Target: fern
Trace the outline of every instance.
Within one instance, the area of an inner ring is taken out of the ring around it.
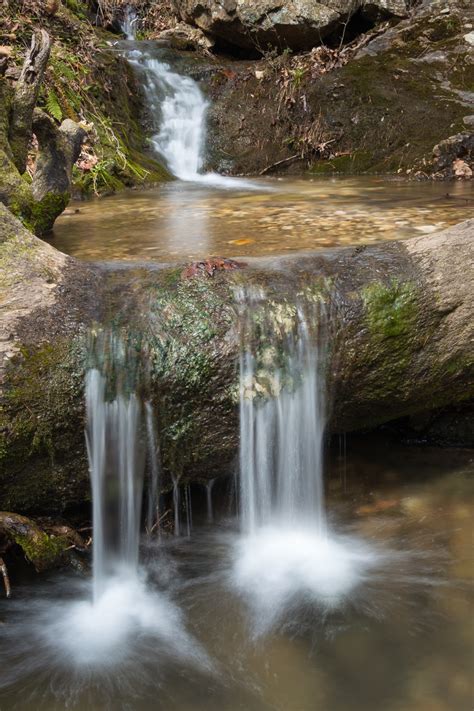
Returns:
[[[55,92],[51,89],[50,89],[47,96],[46,103],[46,110],[53,118],[59,122],[62,120],[63,115],[61,107],[59,103],[58,98]]]
[[[52,61],[55,63],[53,64],[55,73],[60,79],[72,82],[76,80],[76,74],[73,68],[65,62],[61,60],[56,59]]]

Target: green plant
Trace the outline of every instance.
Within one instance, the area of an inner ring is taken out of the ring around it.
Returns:
[[[301,84],[306,73],[306,69],[301,67],[297,67],[291,71],[292,80],[294,88],[299,88]]]
[[[110,189],[114,191],[120,187],[121,187],[121,182],[113,175],[113,171],[115,168],[115,162],[111,159],[103,159],[96,164],[89,172],[88,175],[91,181],[93,191],[97,196],[105,189]]]
[[[61,107],[57,96],[54,90],[50,89],[48,92],[45,104],[45,108],[49,115],[57,121],[61,122],[63,115]]]

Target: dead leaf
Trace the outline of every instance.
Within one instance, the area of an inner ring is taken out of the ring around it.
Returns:
[[[213,277],[216,271],[228,271],[242,268],[248,265],[244,263],[229,259],[213,257],[203,261],[194,262],[189,265],[182,271],[181,276],[182,279],[187,279],[199,275],[206,275],[209,277]]]

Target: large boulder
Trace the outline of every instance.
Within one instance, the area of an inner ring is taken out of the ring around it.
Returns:
[[[263,58],[256,64],[233,61],[230,73],[226,68],[203,81],[210,97],[208,144],[208,169],[235,174],[256,174],[274,165],[278,171],[302,171],[310,167],[316,174],[403,173],[452,177],[459,168],[451,166],[458,159],[473,168],[468,136],[474,132],[469,117],[474,111],[474,63],[472,47],[465,41],[466,27],[474,23],[474,10],[467,10],[461,0],[453,0],[447,8],[435,3],[415,9],[414,14],[384,32],[369,33],[355,55],[349,47],[341,52],[321,46],[304,55]],[[433,154],[433,146],[438,146],[440,163]]]
[[[327,374],[331,405],[327,428],[336,433],[367,429],[401,418],[415,418],[419,426],[453,406],[460,408],[474,396],[474,376],[472,303],[474,273],[467,268],[473,261],[474,219],[434,235],[424,235],[410,240],[269,258],[249,259],[247,264],[216,259],[186,266],[86,265],[58,252],[32,235],[0,204],[0,424],[0,510],[55,514],[88,501],[90,494],[85,438],[84,377],[87,367],[107,367],[107,358],[93,346],[111,333],[125,346],[112,351],[112,369],[119,365],[129,387],[137,391],[157,415],[164,486],[169,486],[172,478],[185,482],[205,480],[231,471],[238,449],[238,364],[241,345],[242,316],[249,312],[239,294],[263,294],[260,305],[273,335],[283,344],[294,321],[296,299],[327,304],[330,349]]]
[[[343,34],[347,22],[356,15],[373,22],[380,18],[406,15],[406,0],[326,0],[320,3],[313,0],[295,0],[284,4],[270,0],[255,0],[251,3],[246,0],[173,0],[175,10],[181,19],[230,46],[234,46],[249,51],[265,52],[269,46],[281,49],[289,48],[297,51],[309,49],[321,43],[323,39],[332,34]]]

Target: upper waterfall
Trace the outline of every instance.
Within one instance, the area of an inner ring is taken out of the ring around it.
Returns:
[[[136,12],[132,7],[126,7],[121,25],[121,28],[126,37],[127,40],[135,40],[136,36],[136,26],[138,19]]]
[[[160,116],[158,131],[152,136],[152,147],[164,158],[171,172],[181,180],[192,181],[202,178],[204,144],[205,140],[205,119],[208,105],[197,83],[189,77],[174,72],[169,65],[152,58],[144,58],[142,63],[145,69],[146,92],[150,110],[154,117]]]
[[[135,47],[127,53],[128,60],[142,76],[145,87],[146,100],[151,117],[154,131],[151,138],[151,144],[155,152],[162,157],[171,173],[182,181],[204,183],[212,187],[251,190],[262,190],[262,186],[243,179],[224,176],[214,172],[204,172],[206,135],[206,118],[209,104],[199,85],[192,77],[180,74],[166,62],[149,55],[146,49]]]

